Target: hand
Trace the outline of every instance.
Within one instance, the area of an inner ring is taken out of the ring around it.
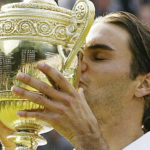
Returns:
[[[17,79],[28,85],[36,89],[47,96],[45,96],[29,91],[20,87],[13,87],[12,92],[23,98],[25,98],[33,102],[44,106],[45,110],[42,112],[36,111],[32,112],[26,111],[21,111],[17,114],[22,117],[33,117],[47,122],[53,126],[56,130],[70,141],[76,148],[83,147],[78,145],[84,145],[89,144],[92,140],[102,144],[102,139],[98,125],[97,121],[86,101],[83,93],[83,89],[80,88],[78,91],[74,89],[67,79],[64,78],[62,74],[58,72],[54,69],[47,65],[42,63],[38,63],[37,67],[46,75],[49,80],[54,85],[51,87],[47,84],[34,78],[22,73],[17,74]],[[92,145],[100,145],[96,143]],[[87,139],[89,136],[89,142]],[[93,150],[97,150],[94,147]]]
[[[13,141],[7,139],[7,136],[11,135],[14,131],[13,131],[5,126],[0,120],[0,140],[2,144],[4,149],[7,150],[15,150],[16,146],[13,142]]]

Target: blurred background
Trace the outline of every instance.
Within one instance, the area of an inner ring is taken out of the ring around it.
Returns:
[[[107,14],[107,13],[117,11],[126,11],[132,13],[138,17],[141,21],[149,26],[150,26],[150,0],[90,0],[94,3],[96,10],[96,17]],[[71,144],[63,137],[60,135],[54,130],[50,132],[43,135],[48,141],[48,144],[45,146],[39,147],[38,150],[73,150],[73,148]],[[58,0],[58,5],[69,9],[72,9],[73,6],[76,1],[77,0]],[[0,0],[0,7],[5,4],[15,2],[21,2],[21,0]],[[2,149],[0,145],[0,150]]]

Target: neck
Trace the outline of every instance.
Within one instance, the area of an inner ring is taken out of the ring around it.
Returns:
[[[116,115],[112,117],[112,115],[108,116],[109,120],[105,122],[105,121],[99,123],[102,134],[105,140],[108,145],[110,150],[121,150],[144,134],[143,133],[141,126],[142,119],[144,107],[144,102],[139,101],[137,102],[136,102],[127,107],[124,107],[124,108],[121,113],[117,114],[119,115],[117,117]]]
[[[132,123],[132,125],[130,124],[132,126],[127,125],[127,122],[123,123],[123,120],[122,123],[111,125],[106,125],[101,128],[101,132],[102,132],[104,138],[110,149],[111,150],[121,150],[128,145],[137,139],[141,136],[143,135],[143,130],[142,132],[141,126],[138,126],[138,128],[136,123]]]

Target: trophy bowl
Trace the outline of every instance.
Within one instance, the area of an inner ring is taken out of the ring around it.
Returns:
[[[48,123],[32,118],[20,118],[16,113],[20,110],[34,110],[43,111],[45,107],[31,102],[26,99],[23,99],[15,95],[11,91],[11,87],[14,85],[19,86],[36,93],[41,94],[40,92],[24,84],[16,79],[17,72],[22,72],[30,75],[45,82],[51,86],[48,80],[44,74],[38,70],[36,66],[37,62],[42,61],[52,66],[62,73],[71,83],[76,88],[77,86],[80,72],[78,68],[80,66],[78,54],[81,50],[85,40],[85,38],[94,20],[94,12],[95,12],[93,4],[88,0],[77,0],[72,10],[68,10],[58,6],[54,0],[24,0],[23,2],[7,4],[1,8],[0,17],[0,121],[9,128],[15,131],[12,135],[8,136],[8,138],[13,140],[16,145],[16,150],[35,150],[40,145],[46,144],[46,140],[39,134],[50,131],[52,128]]]

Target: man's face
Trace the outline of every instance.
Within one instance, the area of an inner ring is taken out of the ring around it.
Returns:
[[[82,67],[82,72],[80,81],[80,85],[84,90],[85,96],[88,103],[91,108],[97,117],[98,120],[100,113],[104,113],[104,117],[111,117],[110,114],[113,116],[117,116],[117,114],[122,112],[126,108],[128,104],[134,96],[135,89],[137,85],[134,81],[130,79],[129,75],[130,73],[131,53],[129,49],[129,45],[128,42],[129,38],[129,34],[123,29],[118,26],[106,23],[95,23],[89,33],[86,40],[86,46],[83,58]],[[104,121],[103,118],[100,119]]]

